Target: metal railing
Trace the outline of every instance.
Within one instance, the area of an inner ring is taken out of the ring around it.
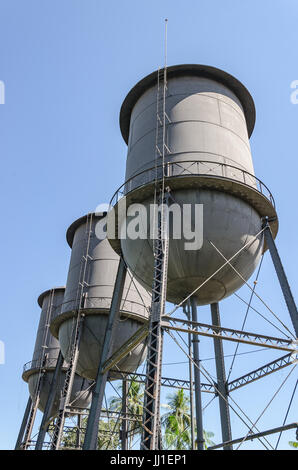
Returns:
[[[152,167],[142,171],[128,179],[114,194],[110,202],[111,206],[116,205],[120,199],[132,191],[162,178],[164,173],[165,178],[188,176],[196,176],[224,178],[241,183],[256,190],[269,200],[275,209],[275,202],[272,194],[269,189],[259,178],[245,170],[235,166],[220,162],[186,160],[177,162],[173,161],[167,162],[164,167],[161,165]]]
[[[43,360],[40,358],[35,360],[27,362],[23,367],[23,373],[24,373],[30,370],[38,370],[42,368],[56,368],[57,358],[47,358],[45,362],[46,363],[42,363]]]

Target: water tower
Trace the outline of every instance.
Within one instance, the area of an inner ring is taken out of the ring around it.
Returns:
[[[249,142],[255,123],[255,108],[251,95],[239,81],[224,71],[208,66],[192,64],[166,67],[145,77],[131,90],[125,99],[120,112],[120,126],[123,137],[128,146],[125,182],[112,198],[113,209],[108,215],[108,238],[115,251],[120,255],[142,285],[153,290],[150,318],[144,403],[142,449],[160,449],[160,413],[159,409],[162,355],[163,331],[173,329],[188,332],[165,315],[165,300],[188,309],[188,325],[191,329],[192,339],[196,404],[197,449],[204,449],[202,414],[198,334],[213,337],[218,381],[215,389],[218,393],[224,449],[232,449],[228,394],[221,337],[223,333],[229,335],[228,340],[246,341],[236,329],[228,331],[221,327],[218,302],[229,296],[246,283],[258,264],[262,254],[269,248],[297,336],[297,310],[274,243],[278,228],[278,220],[273,197],[265,184],[255,176]],[[199,205],[201,213],[202,244],[196,248],[185,248],[190,239],[182,229],[180,239],[173,231],[174,223],[169,216],[173,203],[184,221],[185,205],[191,217],[192,233],[197,221],[192,219]],[[198,324],[197,305],[211,304],[212,325]],[[85,448],[95,448],[96,433],[88,421]],[[131,221],[141,229],[142,236],[129,236],[128,227]],[[268,344],[262,335],[251,336],[249,344]],[[290,339],[285,347],[291,350]],[[278,346],[280,339],[276,339],[274,347]]]
[[[119,304],[113,310],[112,301],[119,268],[119,256],[114,252],[106,238],[103,228],[105,224],[105,213],[101,214],[90,213],[73,222],[67,231],[67,241],[72,250],[63,304],[60,314],[55,317],[51,324],[51,330],[54,336],[58,339],[63,356],[69,363],[71,369],[76,371],[79,375],[88,379],[96,379],[98,370],[102,357],[102,351],[108,323],[114,310],[120,318],[112,323],[115,328],[115,344],[110,353],[119,348],[137,332],[143,325],[148,323],[149,309],[151,301],[151,296],[133,277],[130,272],[126,277],[126,268],[122,270]],[[118,366],[122,371],[131,372],[136,370],[146,357],[146,344],[144,339],[130,353],[123,357]],[[67,399],[61,413],[61,419],[57,421],[55,434],[52,444],[52,448],[59,448],[65,414],[68,406]],[[117,373],[109,374],[109,379],[117,378]],[[65,395],[69,387],[66,380],[65,385]]]
[[[103,217],[99,215],[93,214],[92,223],[88,224],[88,217],[84,216],[74,222],[67,231],[67,241],[72,250],[63,304],[60,315],[56,315],[51,324],[51,330],[54,336],[58,338],[63,355],[67,360],[72,343],[72,332],[79,304],[79,293],[82,281],[84,284],[83,305],[80,310],[85,314],[84,327],[80,341],[80,348],[76,372],[83,377],[94,380],[97,373],[106,326],[110,308],[119,261],[119,257],[112,249],[107,239],[99,239],[96,232],[96,225]],[[148,318],[148,309],[150,305],[151,298],[147,291],[132,278],[127,276],[123,291],[122,299],[120,307],[121,316],[116,335],[117,341],[114,348],[117,348],[133,335]],[[145,345],[143,343],[118,365],[123,370],[130,372],[135,370],[144,359],[146,354]],[[83,282],[80,276],[82,276],[87,237],[89,238],[87,265]]]
[[[217,446],[232,450],[233,443],[260,437],[260,433],[252,434],[253,426],[244,438],[232,441],[229,392],[294,363],[293,354],[297,345],[292,339],[298,336],[298,312],[274,242],[278,229],[278,221],[273,197],[265,184],[255,176],[249,142],[255,123],[255,107],[249,92],[237,79],[217,68],[194,64],[166,67],[145,77],[129,92],[121,108],[120,125],[123,137],[128,146],[125,182],[114,195],[111,202],[113,209],[107,214],[90,213],[74,222],[67,231],[67,240],[72,250],[66,288],[62,308],[51,323],[51,332],[59,341],[63,356],[68,364],[51,444],[52,449],[59,449],[66,417],[70,411],[70,404],[76,370],[84,378],[95,380],[83,446],[83,450],[95,450],[98,445],[98,431],[107,380],[123,379],[121,442],[127,441],[128,388],[124,386],[147,353],[146,374],[135,374],[145,382],[141,449],[161,449],[160,390],[162,384],[177,383],[181,381],[162,377],[163,333],[178,332],[188,334],[189,381],[182,382],[195,396],[197,447],[200,451],[204,446],[201,393],[204,389],[218,397],[223,442]],[[221,327],[219,302],[232,294],[248,281],[266,249],[269,249],[295,331],[295,336],[287,327],[286,338],[276,337]],[[223,349],[223,340],[286,351],[286,355],[230,382],[226,379]],[[213,338],[217,379],[202,385],[199,349],[199,335]],[[212,325],[198,323],[197,305],[211,305]],[[263,432],[264,435],[296,427],[296,423]],[[175,318],[172,314],[182,305],[187,318]],[[177,213],[182,230],[179,238],[174,229]],[[175,305],[168,316],[165,311],[166,300]],[[195,448],[194,418],[192,420],[192,448]],[[202,243],[196,244],[196,230],[200,233]],[[41,449],[44,435],[35,447]],[[187,232],[183,224],[190,221]],[[104,228],[107,224],[107,238]]]
[[[170,240],[167,279],[167,300],[177,304],[211,276],[222,264],[222,258],[208,241],[212,242],[228,259],[245,244],[249,245],[231,262],[246,280],[254,271],[264,248],[262,234],[253,239],[262,229],[262,217],[266,216],[272,219],[271,228],[275,237],[278,225],[273,199],[267,187],[255,176],[249,142],[255,123],[255,108],[251,95],[239,81],[222,70],[202,65],[179,65],[167,68],[167,88],[164,111],[162,91],[158,90],[156,71],[143,79],[129,92],[122,105],[120,116],[120,125],[123,138],[128,145],[125,182],[114,198],[116,213],[118,196],[125,194],[127,207],[134,203],[143,203],[149,215],[149,207],[154,201],[154,190],[157,180],[161,179],[163,168],[162,156],[164,152],[164,176],[171,195],[170,203],[195,205],[203,204],[203,246],[196,250],[185,250],[186,239]],[[148,235],[146,239],[133,240],[128,237],[119,240],[119,227],[115,239],[109,240],[116,251],[121,251],[128,265],[140,282],[148,287],[152,286],[154,259],[148,224]],[[228,265],[207,281],[195,295],[199,305],[217,302],[230,295],[243,285],[243,281]],[[164,142],[162,143],[163,114],[165,115],[164,132]]]
[[[52,336],[49,326],[52,320],[60,314],[63,303],[65,287],[58,287],[46,291],[41,294],[38,299],[38,303],[41,309],[41,312],[32,361],[24,365],[23,379],[28,383],[30,398],[30,411],[23,438],[17,447],[27,448],[30,444],[31,433],[35,418],[37,408],[44,413],[50,392],[54,374],[59,356],[60,348],[58,340]],[[90,382],[82,377],[75,375],[70,399],[74,407],[78,409],[85,409],[90,403],[91,399]],[[65,379],[65,373],[67,369],[67,363],[64,362],[55,387],[55,392],[52,405],[47,417],[50,421],[58,412],[61,395]]]

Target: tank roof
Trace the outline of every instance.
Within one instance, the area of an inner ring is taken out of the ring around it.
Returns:
[[[89,213],[83,216],[76,220],[71,224],[67,230],[66,234],[66,238],[68,245],[72,248],[73,241],[76,230],[83,224],[87,221],[87,217],[91,215],[99,220],[104,217],[106,216],[107,212],[103,212],[101,213]]]
[[[65,286],[60,286],[58,287],[54,287],[45,291],[40,294],[37,300],[39,306],[42,308],[42,304],[44,299],[47,295],[51,293],[52,290],[57,291],[65,292]]]
[[[255,107],[253,99],[246,87],[237,79],[223,70],[210,66],[198,64],[183,64],[181,65],[175,65],[167,68],[167,74],[168,78],[177,77],[187,75],[198,76],[213,79],[227,86],[235,94],[242,104],[246,120],[247,127],[249,138],[253,131],[255,123],[256,115]],[[121,107],[120,116],[120,127],[123,138],[127,144],[128,143],[130,119],[133,108],[137,101],[147,89],[155,85],[157,80],[157,71],[155,71],[138,82],[130,91],[126,97]]]

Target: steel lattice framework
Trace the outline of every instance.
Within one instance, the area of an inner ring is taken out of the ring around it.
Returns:
[[[285,355],[280,358],[265,365],[228,383],[228,388],[229,392],[231,392],[246,385],[262,378],[269,375],[274,372],[278,371],[292,364],[296,361],[295,356],[294,358],[292,353]]]

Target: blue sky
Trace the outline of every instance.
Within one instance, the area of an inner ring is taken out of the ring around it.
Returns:
[[[298,79],[297,54],[298,32],[297,28],[298,6],[295,0],[269,0],[242,2],[235,0],[176,0],[152,1],[52,0],[0,0],[0,80],[5,83],[5,105],[0,105],[1,209],[2,229],[0,233],[2,297],[0,319],[0,339],[6,343],[6,364],[0,366],[0,448],[13,448],[27,398],[27,386],[21,379],[22,365],[31,359],[39,315],[36,299],[43,290],[65,283],[70,253],[65,237],[66,230],[72,221],[104,202],[108,202],[114,192],[123,182],[125,168],[126,146],[120,134],[118,121],[120,106],[127,92],[141,78],[163,64],[163,50],[164,18],[168,17],[168,64],[201,63],[221,68],[234,75],[247,86],[256,103],[257,119],[251,143],[256,175],[270,188],[275,198],[280,222],[277,242],[294,295],[297,300],[297,181],[297,146],[298,106],[290,103],[291,82]],[[252,418],[256,419],[288,372],[288,368],[236,392],[233,396]],[[259,291],[283,322],[291,326],[268,254],[262,269]],[[278,426],[283,419],[296,378],[294,371],[274,403],[258,424],[261,429]],[[233,297],[222,303],[222,324],[239,328],[246,308]],[[235,363],[235,377],[283,354],[265,352],[244,356]],[[216,441],[220,442],[216,403],[205,412],[205,428],[214,432]],[[272,334],[277,332],[252,314],[246,329]],[[186,376],[187,364],[178,366],[165,365],[164,375]],[[174,353],[176,362],[185,360],[170,343],[165,351],[165,363],[170,363]],[[245,427],[233,416],[233,437],[245,435]],[[212,357],[212,342],[201,341],[202,358]],[[281,441],[281,448],[287,448],[287,440],[295,438],[293,433],[285,433]],[[205,323],[211,319],[205,307],[198,315]],[[288,422],[296,421],[294,404]],[[205,363],[212,373],[214,368],[210,361]],[[233,352],[233,346],[227,345],[226,354]],[[244,289],[243,295],[247,300],[250,291]],[[249,351],[249,345],[240,350]],[[256,308],[264,308],[256,302]]]

